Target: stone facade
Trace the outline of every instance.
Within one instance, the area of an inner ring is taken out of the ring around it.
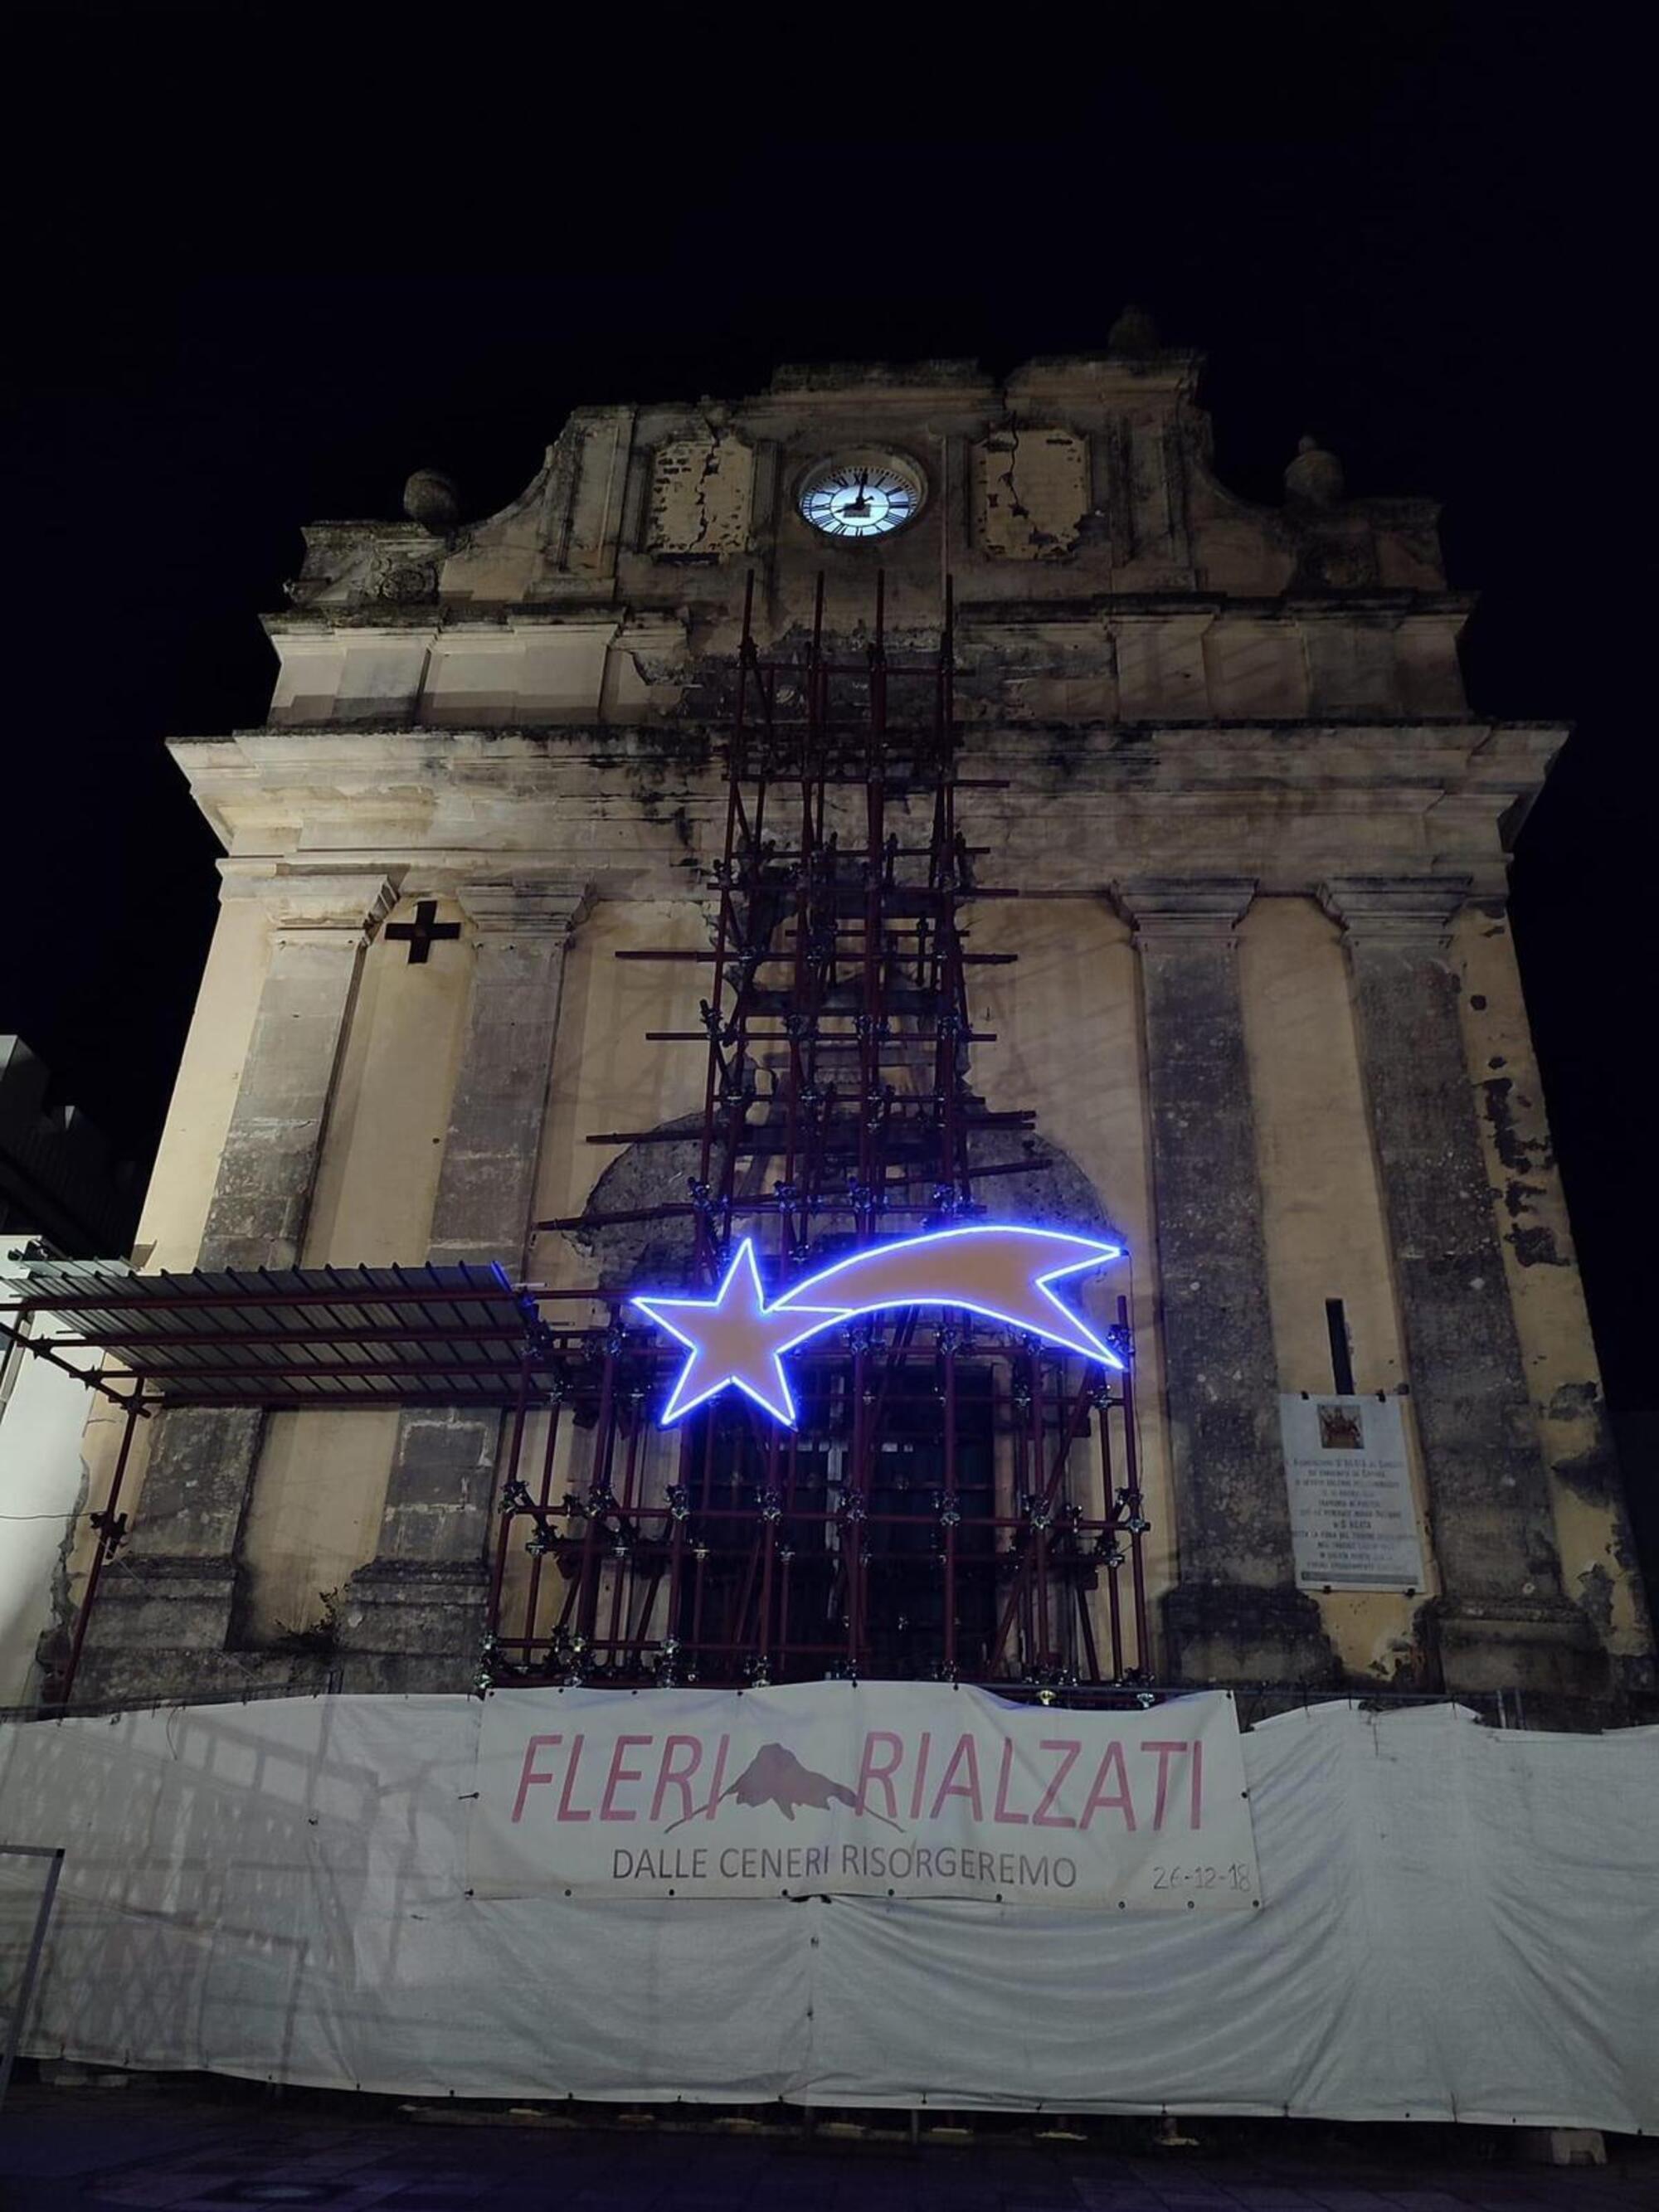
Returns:
[[[1248,505],[1216,480],[1194,356],[1158,349],[1138,326],[1119,355],[1031,363],[998,386],[962,362],[785,370],[750,400],[579,410],[512,507],[459,527],[449,497],[410,499],[414,520],[317,526],[288,609],[267,623],[282,665],[266,726],[173,748],[225,851],[226,904],[139,1238],[161,1267],[494,1258],[554,1288],[588,1279],[592,1257],[532,1222],[578,1211],[620,1153],[588,1133],[662,1124],[699,1107],[701,1062],[642,1041],[695,1012],[686,973],[617,963],[617,951],[702,943],[723,813],[722,702],[750,576],[761,649],[786,653],[807,631],[820,575],[827,627],[856,649],[884,569],[890,635],[930,641],[951,576],[970,771],[1004,787],[962,793],[963,829],[1018,901],[979,912],[978,941],[1017,951],[1018,967],[975,970],[976,1087],[1037,1117],[1128,1241],[1162,1671],[1167,1677],[1523,1691],[1599,1711],[1648,1681],[1653,1656],[1503,914],[1509,843],[1565,732],[1470,712],[1457,656],[1468,599],[1447,589],[1431,504],[1345,497],[1336,460],[1304,440],[1279,507]],[[338,1624],[336,1674],[364,1688],[467,1687],[477,1661],[497,1425],[473,1416],[178,1416],[155,1425],[125,1572],[106,1582],[83,1662],[97,1694],[179,1694],[200,1684],[310,1678],[291,1632],[322,1611]],[[1349,1313],[1358,1389],[1400,1392],[1429,1553],[1426,1591],[1309,1595],[1294,1589],[1276,1395],[1331,1387],[1324,1302]],[[902,455],[927,486],[916,520],[876,544],[823,541],[799,516],[795,488],[814,464],[850,448]],[[380,927],[425,899],[460,929],[416,969]]]

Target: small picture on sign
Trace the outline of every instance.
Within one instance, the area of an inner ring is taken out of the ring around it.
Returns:
[[[1360,1409],[1357,1407],[1338,1403],[1321,1403],[1316,1407],[1319,1441],[1322,1449],[1358,1451],[1364,1449]]]
[[[1344,1394],[1321,1400],[1297,1393],[1280,1395],[1280,1426],[1285,1455],[1292,1548],[1298,1586],[1317,1589],[1412,1589],[1423,1584],[1422,1545],[1398,1397],[1380,1395],[1363,1401]]]

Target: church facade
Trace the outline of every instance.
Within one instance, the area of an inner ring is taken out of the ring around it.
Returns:
[[[789,369],[747,401],[581,408],[512,507],[463,527],[442,478],[411,478],[402,520],[315,526],[289,606],[267,623],[281,665],[265,725],[172,748],[225,853],[221,916],[138,1238],[151,1272],[489,1267],[604,1328],[574,1293],[692,1282],[684,1248],[629,1224],[671,1218],[713,1089],[699,1005],[730,902],[732,721],[748,669],[769,714],[805,660],[938,670],[947,606],[955,820],[974,872],[954,886],[981,960],[963,968],[962,1045],[983,1147],[938,1219],[1020,1217],[1109,1231],[1125,1256],[1079,1297],[1126,1353],[1139,1644],[1096,1678],[1523,1694],[1606,1711],[1650,1681],[1653,1655],[1504,909],[1508,851],[1565,732],[1471,711],[1457,655],[1469,601],[1447,588],[1431,505],[1346,496],[1335,459],[1305,440],[1276,507],[1246,504],[1216,479],[1194,358],[1128,316],[1102,358],[1036,362],[996,385],[964,363]],[[76,1696],[137,1700],[270,1686],[468,1690],[501,1624],[489,1589],[510,1417],[497,1411],[386,1407],[176,1411],[143,1423],[125,1480],[131,1533],[88,1622]],[[1410,1571],[1344,1572],[1341,1497],[1325,1516],[1323,1578],[1287,1448],[1297,1403],[1329,1407],[1328,1441],[1356,1460],[1359,1403],[1384,1407]],[[985,1418],[988,1592],[1020,1546],[1052,1540],[994,1407]],[[637,1615],[649,1680],[681,1641],[653,1583]],[[551,1495],[591,1479],[575,1417],[544,1449]],[[736,1119],[782,1084],[801,1018],[780,1000],[774,1050]],[[89,1494],[103,1494],[121,1425],[106,1403],[88,1425]],[[1079,1577],[1085,1642],[1106,1650],[1104,1577]],[[893,852],[927,830],[919,799],[888,793]],[[673,1499],[675,1473],[641,1450],[640,1497]],[[866,787],[847,777],[829,805],[850,842]],[[932,1096],[918,1049],[882,1093]],[[893,1670],[939,1671],[939,1647],[914,1646]],[[744,1154],[757,1206],[781,1175]],[[533,1462],[552,1416],[538,1398],[525,1446]],[[992,1154],[1006,1123],[1033,1163]],[[1049,1449],[1039,1387],[1033,1466]]]

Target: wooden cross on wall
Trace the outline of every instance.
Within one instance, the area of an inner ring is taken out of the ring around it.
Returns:
[[[459,924],[436,922],[436,900],[417,900],[414,923],[387,925],[385,933],[388,939],[409,942],[408,964],[426,964],[434,941],[458,939],[462,933]]]

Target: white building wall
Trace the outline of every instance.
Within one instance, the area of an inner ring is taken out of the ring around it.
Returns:
[[[52,1623],[53,1599],[66,1534],[77,1512],[88,1504],[83,1441],[91,1401],[85,1387],[61,1369],[13,1343],[0,1343],[0,1706],[36,1705],[43,1679],[35,1658],[40,1638]],[[27,1271],[7,1254],[28,1241],[20,1233],[0,1253],[0,1297],[9,1297]],[[64,1333],[47,1316],[35,1316],[30,1334],[35,1340]],[[64,1353],[71,1362],[96,1369],[96,1354]]]

